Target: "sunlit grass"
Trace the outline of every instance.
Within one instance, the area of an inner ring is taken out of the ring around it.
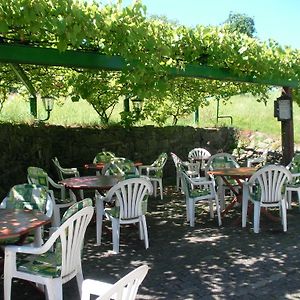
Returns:
[[[267,104],[257,102],[252,96],[245,95],[232,97],[230,101],[225,104],[220,102],[220,115],[228,115],[232,116],[233,122],[233,126],[243,130],[248,130],[264,132],[275,138],[280,138],[281,132],[281,124],[273,115],[274,100],[278,97],[278,93],[273,92]],[[65,126],[101,126],[100,118],[91,105],[85,101],[73,102],[69,99],[60,103],[56,102],[50,118],[47,123]],[[34,119],[30,113],[30,109],[29,102],[24,100],[20,97],[10,97],[5,103],[4,107],[0,114],[0,121],[16,123],[33,123]],[[230,126],[230,121],[228,118],[220,119],[218,123],[216,121],[217,102],[213,99],[209,106],[199,109],[199,123],[195,125],[194,117],[194,113],[187,118],[183,118],[178,121],[178,125],[186,125],[204,127],[214,127],[224,125]],[[294,104],[294,122],[295,142],[300,143],[300,108]],[[122,102],[116,108],[111,120],[114,123],[120,120],[120,113],[124,107]],[[44,119],[47,115],[40,100],[38,102],[38,119]],[[173,120],[169,119],[166,125],[171,125]],[[146,124],[152,124],[150,121]]]

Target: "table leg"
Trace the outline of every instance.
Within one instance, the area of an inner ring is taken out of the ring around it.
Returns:
[[[100,194],[96,194],[96,232],[96,241],[97,245],[99,245],[101,244],[102,230],[103,221],[104,207],[104,202]]]

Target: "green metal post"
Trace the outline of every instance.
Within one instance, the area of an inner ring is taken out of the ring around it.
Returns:
[[[32,115],[36,118],[37,118],[37,97],[35,95],[31,95],[29,96],[30,102],[30,111]]]
[[[125,98],[124,101],[124,112],[130,112],[129,98]]]
[[[194,118],[194,123],[198,125],[199,123],[199,108],[197,107],[196,111],[195,109]]]

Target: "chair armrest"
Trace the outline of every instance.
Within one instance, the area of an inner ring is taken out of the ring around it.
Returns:
[[[57,183],[52,179],[48,176],[48,181],[51,185],[52,186],[58,189],[65,189],[64,185],[62,184]]]
[[[300,173],[291,173],[293,178],[298,177],[300,177]]]
[[[65,186],[62,184],[57,183],[52,180],[54,179],[51,179],[48,175],[48,180],[49,184],[55,188],[60,190],[61,195],[61,199],[64,200],[65,198]]]
[[[140,172],[143,170],[146,170],[150,167],[152,166],[150,165],[141,165],[143,166],[138,166],[139,173]]]
[[[209,180],[208,180],[204,177],[200,177],[196,178],[190,178],[190,183],[194,185],[195,186],[199,186],[204,185],[213,184],[213,181]]]
[[[63,174],[70,175],[75,175],[73,176],[78,177],[80,176],[79,172],[77,168],[62,168],[60,169]]]

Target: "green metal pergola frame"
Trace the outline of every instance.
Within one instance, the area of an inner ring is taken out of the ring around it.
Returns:
[[[119,56],[110,56],[95,52],[72,50],[68,50],[64,52],[60,52],[56,49],[50,48],[35,47],[17,44],[3,44],[0,44],[0,63],[4,63],[9,64],[20,79],[25,85],[32,96],[32,100],[36,102],[36,93],[34,88],[20,65],[26,64],[35,65],[56,66],[89,69],[99,69],[115,71],[121,71],[128,68],[124,59]],[[286,92],[290,93],[290,89],[299,87],[299,81],[284,78],[274,77],[271,75],[266,78],[258,78],[254,76],[235,74],[229,70],[202,65],[195,65],[189,64],[181,71],[171,67],[168,74],[179,77],[187,77],[200,78],[229,81],[243,82],[284,87]],[[282,121],[282,137],[283,159],[286,164],[290,161],[294,153],[294,142],[293,119]],[[36,110],[36,104],[31,104],[32,111]]]
[[[4,63],[21,64],[27,64],[68,67],[88,69],[99,69],[115,71],[121,71],[127,68],[125,60],[119,56],[111,56],[105,55],[95,52],[72,50],[68,50],[64,52],[60,52],[56,49],[50,48],[33,47],[15,44],[0,44],[0,62]],[[258,78],[255,76],[251,76],[232,73],[230,70],[216,68],[203,65],[194,65],[191,64],[181,71],[171,67],[168,74],[179,77],[187,77],[202,78],[220,80],[244,82],[277,86],[284,86],[294,88],[299,87],[299,82],[295,80],[288,80],[284,78],[273,77],[271,74],[268,78]]]

